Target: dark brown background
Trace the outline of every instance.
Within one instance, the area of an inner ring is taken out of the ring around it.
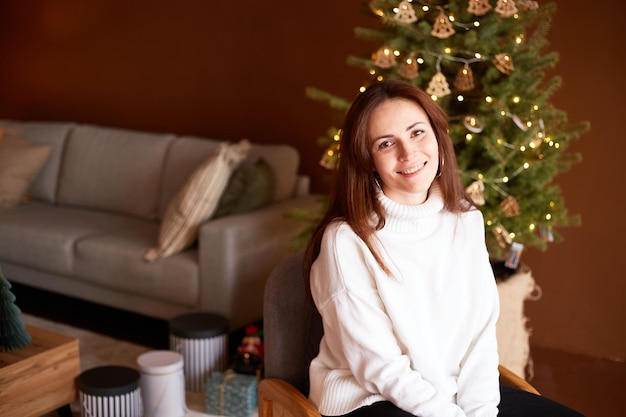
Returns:
[[[366,74],[345,64],[347,55],[369,54],[375,46],[353,37],[353,26],[378,24],[362,13],[363,1],[320,0],[313,2],[287,1],[135,0],[0,0],[0,118],[70,121],[232,140],[246,137],[261,143],[291,143],[302,152],[302,172],[311,176],[314,191],[324,191],[324,170],[317,165],[322,150],[315,141],[332,123],[327,106],[305,98],[305,86],[316,86],[351,100]],[[619,0],[604,1],[601,8],[582,0],[561,1],[548,39],[561,58],[556,70],[564,78],[564,86],[553,98],[554,105],[568,112],[571,122],[590,120],[593,129],[571,147],[585,159],[570,171],[557,177],[570,212],[582,215],[583,227],[562,230],[565,242],[552,245],[545,254],[531,249],[523,255],[544,295],[537,301],[527,302],[532,345],[608,358],[626,358],[626,280],[624,251],[626,231],[621,202],[626,190],[623,171],[626,142],[623,136],[625,86],[622,66],[618,63],[624,52]]]

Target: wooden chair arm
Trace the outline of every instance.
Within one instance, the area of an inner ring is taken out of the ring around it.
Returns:
[[[321,417],[315,406],[297,389],[286,381],[274,378],[269,378],[260,380],[258,388],[258,393],[259,417]]]
[[[530,383],[507,368],[499,364],[500,380],[501,384],[511,387],[517,388],[537,395],[541,395]]]
[[[302,393],[289,383],[283,380],[275,378],[267,378],[260,381],[258,388],[258,393],[259,417],[320,417],[319,413],[315,407]],[[500,378],[500,382],[504,385],[520,389],[540,396],[538,391],[528,382],[502,365],[499,366]]]

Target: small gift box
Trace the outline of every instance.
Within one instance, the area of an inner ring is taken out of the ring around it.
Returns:
[[[213,372],[211,376],[207,381],[205,390],[206,406],[206,412],[209,414],[233,417],[249,417],[257,411],[258,398],[257,395],[257,386],[258,380],[257,376],[235,373],[232,369],[225,372]]]

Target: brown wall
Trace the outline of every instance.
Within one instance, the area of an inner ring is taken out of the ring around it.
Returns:
[[[324,191],[324,171],[317,165],[321,150],[315,140],[332,124],[328,107],[305,98],[304,87],[313,85],[351,99],[366,74],[345,65],[346,56],[368,54],[374,45],[353,38],[353,26],[378,24],[361,13],[362,1],[319,0],[315,2],[254,1],[218,2],[207,0],[123,0],[1,0],[0,5],[0,118],[31,120],[67,120],[128,128],[189,134],[232,140],[244,137],[263,143],[289,142],[302,151],[302,172],[311,175],[314,191]],[[583,227],[563,230],[565,242],[552,245],[545,254],[530,250],[523,256],[544,294],[541,299],[527,304],[534,345],[603,357],[626,358],[625,306],[626,284],[621,248],[626,232],[618,200],[626,191],[623,163],[626,147],[621,128],[625,78],[617,61],[623,49],[617,12],[619,0],[604,1],[602,10],[590,10],[582,0],[563,1],[554,21],[550,47],[562,56],[556,72],[564,77],[564,86],[554,97],[554,104],[568,112],[571,122],[590,120],[593,129],[572,147],[584,157],[584,162],[559,178],[570,212],[582,214]]]

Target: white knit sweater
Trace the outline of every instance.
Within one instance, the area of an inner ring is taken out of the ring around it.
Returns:
[[[330,225],[325,232],[319,256],[311,268],[311,290],[315,303],[323,319],[324,333],[319,354],[310,365],[310,398],[322,415],[342,415],[362,406],[385,400],[414,415],[424,417],[492,417],[498,414],[499,393],[497,344],[495,326],[499,311],[497,288],[485,245],[482,213],[476,209],[458,216],[445,211],[439,189],[434,185],[426,202],[417,206],[401,205],[379,194],[386,212],[386,226],[376,234],[381,254],[393,277],[383,272],[364,243],[346,223],[338,222]]]

